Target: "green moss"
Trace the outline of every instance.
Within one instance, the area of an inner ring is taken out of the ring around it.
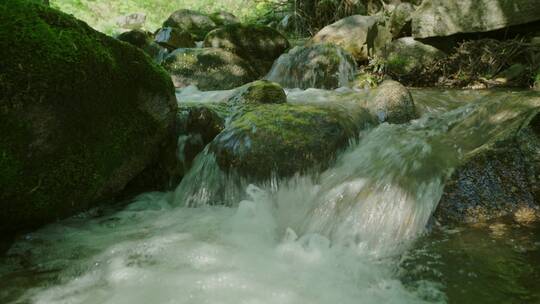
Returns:
[[[63,217],[83,209],[101,199],[111,198],[136,171],[144,168],[140,155],[147,163],[151,157],[151,138],[156,138],[156,134],[168,128],[162,118],[150,116],[141,101],[167,100],[173,97],[174,91],[167,72],[152,64],[151,59],[136,48],[94,31],[84,23],[68,15],[45,6],[22,0],[6,0],[0,3],[0,41],[8,41],[9,47],[0,48],[0,132],[7,135],[0,140],[1,170],[4,174],[0,196],[3,212],[0,216],[0,230],[15,230],[20,227],[39,225],[52,219]]]
[[[256,63],[255,68],[257,68],[260,74],[265,74],[270,68],[275,60],[288,49],[290,45],[287,39],[277,31],[267,26],[238,24],[229,24],[216,29],[208,33],[204,40],[205,47],[213,47],[224,48],[253,63]]]
[[[222,49],[206,48],[198,48],[196,49],[179,49],[169,55],[163,63],[164,68],[170,72],[174,82],[177,87],[184,87],[193,84],[202,90],[223,90],[235,88],[252,81],[258,78],[251,65],[245,60],[230,52]]]
[[[355,138],[360,130],[373,122],[367,111],[362,113],[359,117],[353,118],[343,109],[337,107],[333,108],[328,108],[305,105],[280,104],[275,105],[246,106],[242,115],[234,119],[230,124],[210,145],[210,150],[216,154],[218,163],[225,170],[236,170],[244,176],[248,176],[258,179],[265,179],[270,177],[273,172],[282,177],[290,176],[297,172],[303,172],[328,166],[338,151],[346,147],[351,139]]]
[[[285,92],[283,88],[277,83],[266,80],[259,80],[248,84],[241,88],[239,88],[237,93],[229,100],[230,103],[237,104],[257,104],[264,103],[271,104],[269,103],[277,104],[284,103],[288,100]]]

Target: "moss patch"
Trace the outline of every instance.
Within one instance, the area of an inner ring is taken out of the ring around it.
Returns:
[[[81,210],[104,199],[110,199],[122,189],[126,183],[157,157],[157,151],[171,125],[175,110],[174,93],[169,76],[138,49],[92,30],[84,23],[46,6],[22,0],[6,0],[0,3],[0,41],[8,41],[9,47],[0,48],[0,131],[3,135],[0,140],[1,173],[0,186],[0,201],[3,211],[0,215],[0,231],[14,231],[20,228],[36,226]]]
[[[339,151],[347,146],[350,140],[357,136],[359,130],[367,126],[376,124],[368,113],[363,111],[359,116],[358,120],[352,120],[344,108],[328,108],[305,105],[280,104],[276,105],[246,106],[242,115],[234,119],[231,123],[210,145],[210,150],[215,153],[219,165],[226,170],[235,170],[244,176],[248,176],[258,179],[264,179],[269,178],[273,172],[282,177],[290,176],[297,172],[305,172],[310,170],[323,169],[329,165]]]

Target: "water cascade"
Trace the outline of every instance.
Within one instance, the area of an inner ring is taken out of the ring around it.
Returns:
[[[424,282],[413,288],[404,285],[396,274],[400,264],[400,257],[425,230],[442,194],[445,180],[462,157],[491,139],[493,135],[516,123],[525,109],[506,102],[505,95],[495,99],[492,95],[444,113],[436,111],[406,125],[380,125],[343,153],[331,168],[319,174],[282,179],[276,177],[266,183],[250,184],[249,180],[219,171],[212,154],[206,151],[199,155],[190,171],[174,193],[145,193],[122,209],[91,212],[48,226],[21,239],[10,250],[9,257],[0,264],[0,300],[36,303],[339,303],[411,303],[444,302],[445,298],[436,283]],[[18,284],[6,285],[7,280]],[[219,201],[212,198],[219,194]]]

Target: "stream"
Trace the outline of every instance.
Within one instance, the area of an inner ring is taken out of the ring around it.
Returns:
[[[141,194],[127,205],[94,209],[20,237],[4,257],[0,257],[0,303],[194,303],[249,304],[338,303],[538,303],[540,299],[540,228],[537,224],[519,225],[504,220],[477,225],[447,227],[436,224],[431,217],[443,193],[445,181],[466,153],[476,149],[513,124],[526,107],[520,107],[520,100],[530,98],[527,92],[497,91],[453,91],[418,89],[412,91],[415,102],[423,114],[421,118],[404,125],[382,124],[363,133],[360,139],[341,154],[330,168],[318,174],[273,179],[264,183],[253,183],[219,171],[212,154],[203,152],[175,191]],[[290,103],[349,102],[367,93],[344,89],[335,91],[295,89],[287,91]],[[179,100],[187,98],[200,101],[226,99],[230,92],[200,92],[192,87],[177,93]],[[232,195],[222,195],[219,204],[209,199],[225,189]]]

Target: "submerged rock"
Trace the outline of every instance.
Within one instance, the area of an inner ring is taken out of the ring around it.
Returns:
[[[459,33],[466,33],[485,32],[505,28],[514,25],[523,24],[540,20],[540,6],[536,0],[515,0],[511,1],[503,0],[424,0],[415,13],[412,20],[412,29],[413,37],[418,38],[422,38],[442,36],[448,36]]]
[[[259,80],[254,82],[247,84],[237,89],[237,92],[230,98],[228,102],[235,105],[244,104],[277,104],[286,103],[287,99],[286,93],[281,86],[277,83],[266,80]]]
[[[235,88],[257,79],[257,74],[249,63],[231,52],[217,48],[187,48],[185,49],[178,49],[167,56],[162,64],[165,69],[171,74],[175,87],[180,88],[186,87],[190,85],[195,85],[202,90],[225,90]]]
[[[168,170],[175,167],[174,122],[177,109],[173,86],[166,72],[152,63],[148,57],[135,48],[98,32],[71,16],[45,6],[22,0],[5,0],[0,3],[0,41],[10,41],[10,47],[0,48],[0,171],[0,234],[8,234],[22,229],[35,227],[73,214],[114,198],[135,178],[149,183],[140,185],[138,192],[165,187]],[[144,169],[159,168],[160,176],[157,180],[140,177]]]
[[[405,37],[396,40],[388,44],[384,52],[384,56],[386,63],[386,67],[389,74],[398,78],[407,77],[424,77],[421,74],[424,68],[429,66],[439,59],[444,58],[446,54],[434,47],[415,40],[413,37]]]
[[[311,39],[312,43],[332,43],[341,47],[351,54],[352,54],[355,59],[360,62],[368,60],[370,50],[373,46],[374,41],[376,34],[377,23],[380,17],[374,16],[353,15],[340,20],[323,28]]]
[[[279,83],[283,86],[289,88],[301,88],[303,89],[312,88],[333,89],[346,86],[354,79],[356,70],[356,64],[353,57],[339,46],[327,43],[328,44],[318,44],[307,46],[296,47],[287,53],[280,56],[265,79]]]
[[[368,99],[366,106],[379,120],[380,123],[384,122],[400,124],[408,122],[419,117],[411,94],[408,89],[397,81],[390,80],[386,80],[376,89],[373,97]]]
[[[204,47],[222,48],[234,53],[248,61],[261,76],[267,73],[275,60],[289,48],[289,41],[281,34],[273,28],[265,26],[237,24],[230,24],[216,29],[211,32],[204,38]]]
[[[176,11],[164,22],[163,27],[175,27],[191,33],[197,41],[202,41],[207,33],[217,27],[216,23],[208,16],[202,13],[195,11],[187,9],[181,9]]]
[[[159,30],[155,35],[155,42],[169,50],[173,51],[179,48],[194,48],[196,45],[191,36],[188,32],[178,28],[168,27],[164,27]]]
[[[503,120],[510,116],[511,124],[506,126],[493,140],[465,155],[460,165],[446,184],[443,195],[434,216],[442,223],[477,222],[504,216],[513,216],[520,222],[525,214],[529,213],[534,217],[539,210],[540,192],[540,109],[538,105],[529,111],[516,117],[511,111],[498,114],[492,119]],[[516,106],[528,107],[527,102]],[[465,122],[466,127],[473,122]]]
[[[269,104],[244,109],[243,114],[233,120],[209,145],[209,150],[215,154],[217,162],[223,170],[236,172],[242,176],[262,180],[268,179],[274,174],[280,177],[285,177],[293,175],[298,172],[305,172],[318,169],[325,169],[334,159],[339,151],[347,147],[350,141],[358,136],[361,129],[377,124],[367,110],[357,107],[354,112],[338,106],[330,107],[310,106],[312,105]]]

